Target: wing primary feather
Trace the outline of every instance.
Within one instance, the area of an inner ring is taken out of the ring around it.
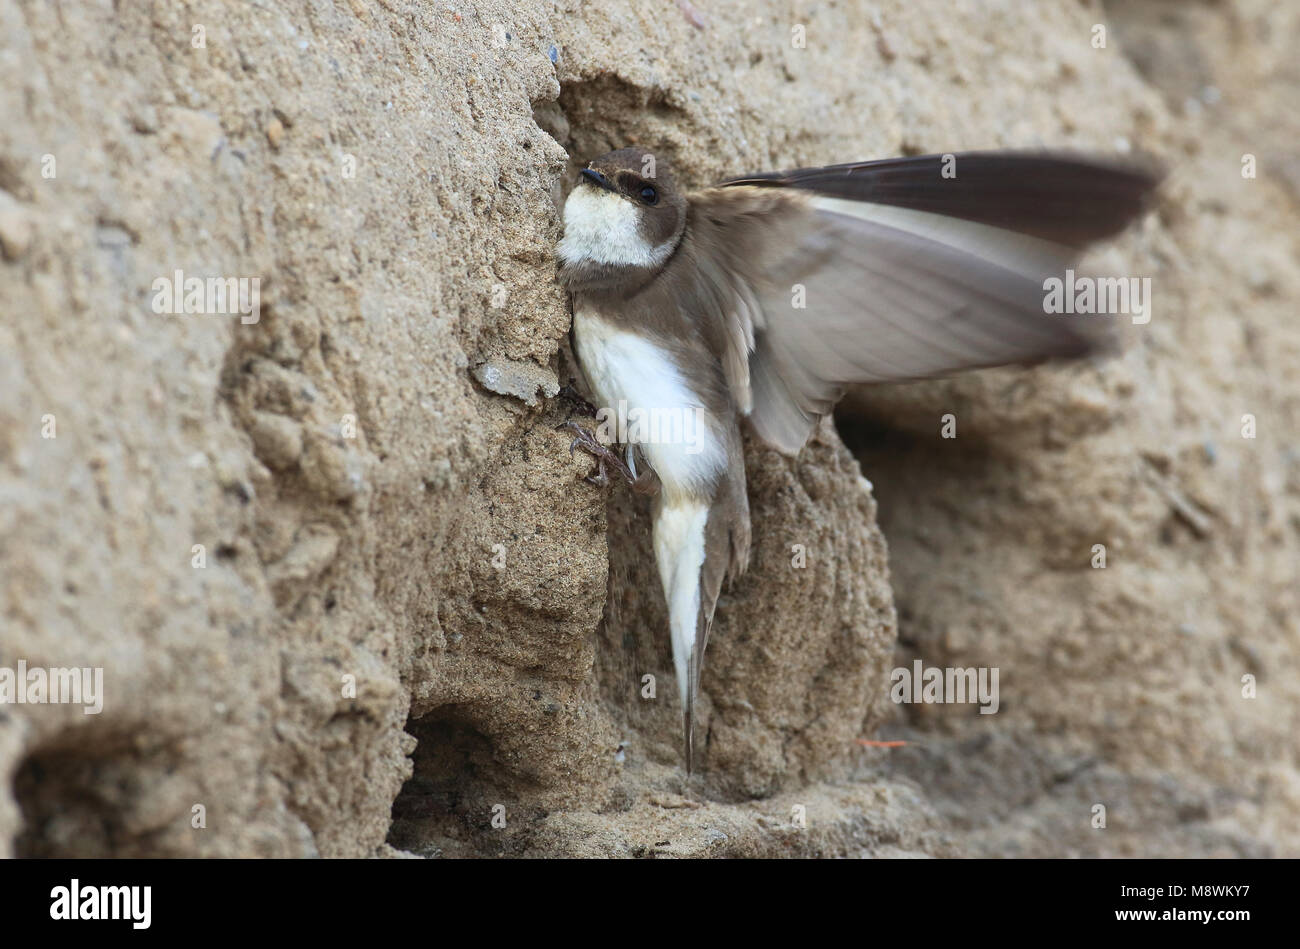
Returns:
[[[935,213],[991,225],[1080,248],[1119,232],[1146,210],[1164,171],[1153,162],[1062,153],[1022,151],[989,151],[904,157],[744,176],[721,182],[722,187],[751,186],[795,189],[854,200]]]
[[[820,417],[829,413],[847,385],[932,378],[968,369],[1090,355],[1114,344],[1113,319],[1051,315],[1044,307],[1045,278],[1063,276],[1086,244],[1123,228],[1146,206],[1159,176],[1136,165],[1076,156],[1015,153],[970,153],[956,155],[956,179],[943,178],[936,155],[739,178],[696,195],[700,238],[729,274],[731,301],[720,306],[732,321],[723,367],[738,405],[751,405],[750,418],[761,437],[786,453],[797,453]],[[726,362],[747,359],[748,375]]]

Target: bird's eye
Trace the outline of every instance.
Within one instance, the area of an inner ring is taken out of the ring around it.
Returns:
[[[648,205],[653,205],[657,203],[658,197],[656,189],[651,186],[645,186],[640,190],[639,195],[640,199]]]

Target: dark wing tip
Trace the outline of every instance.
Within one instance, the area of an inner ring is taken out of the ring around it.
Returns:
[[[1124,157],[1065,152],[989,151],[914,156],[751,175],[725,180],[720,187],[750,186],[795,188],[830,196],[926,211],[1004,228],[1077,248],[1115,235],[1147,211],[1166,170],[1152,156]]]
[[[687,720],[684,725],[685,754],[686,772],[688,778],[692,776],[693,772],[693,723],[688,712]]]
[[[688,661],[688,687],[683,710],[683,718],[686,770],[688,779],[693,772],[693,743],[694,721],[694,707],[698,686],[698,665],[696,659],[693,655]]]

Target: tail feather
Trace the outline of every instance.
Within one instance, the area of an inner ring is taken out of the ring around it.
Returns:
[[[655,551],[669,612],[669,621],[676,677],[683,710],[688,772],[692,766],[694,707],[698,689],[699,657],[702,645],[700,580],[706,552],[705,538],[709,507],[706,501],[680,500],[673,504],[663,504],[656,513],[653,532]]]
[[[683,714],[683,729],[687,774],[693,773],[695,715],[704,655],[711,630],[715,608],[724,576],[738,574],[748,556],[748,508],[745,502],[743,481],[739,481],[740,503],[736,504],[728,491],[721,502],[694,501],[665,504],[656,512],[654,531],[655,550],[669,612],[669,622],[675,670]]]

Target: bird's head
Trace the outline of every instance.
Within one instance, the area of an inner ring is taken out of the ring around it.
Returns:
[[[626,148],[595,158],[583,170],[564,207],[564,233],[558,252],[571,284],[580,272],[592,277],[595,270],[613,277],[624,271],[629,277],[637,271],[653,273],[671,256],[681,237],[686,221],[686,202],[675,185],[664,160],[641,148]]]

